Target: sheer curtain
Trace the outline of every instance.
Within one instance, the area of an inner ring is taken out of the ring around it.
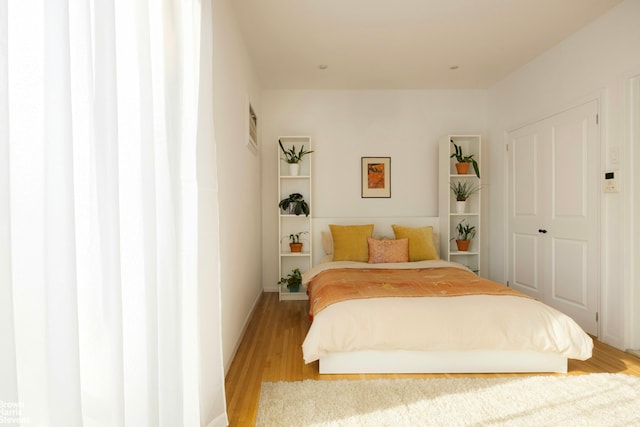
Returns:
[[[211,100],[211,12],[209,3],[196,0],[43,0],[38,2],[0,1],[0,404],[0,423],[9,425],[60,426],[169,426],[226,425],[220,331],[219,287],[217,280],[217,205]]]

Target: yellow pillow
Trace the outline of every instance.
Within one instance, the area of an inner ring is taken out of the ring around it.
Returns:
[[[371,237],[374,225],[373,224],[363,225],[344,226],[329,224],[333,242],[333,261],[349,261],[368,262],[368,245],[367,238]]]
[[[396,225],[392,225],[396,240],[397,239],[409,238],[409,261],[412,262],[424,260],[430,260],[439,259],[433,240],[433,228],[432,226],[416,228]]]

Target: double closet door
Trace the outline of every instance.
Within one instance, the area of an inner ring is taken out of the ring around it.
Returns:
[[[508,156],[508,278],[510,286],[540,300],[572,317],[587,332],[596,336],[600,283],[600,245],[599,241],[600,219],[600,140],[598,126],[598,103],[594,101],[509,133],[507,146]]]

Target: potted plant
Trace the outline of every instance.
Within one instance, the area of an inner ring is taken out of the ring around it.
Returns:
[[[278,284],[281,285],[286,285],[290,292],[298,292],[300,286],[302,282],[302,274],[299,268],[295,268],[285,277],[281,278]]]
[[[292,253],[298,253],[302,251],[303,244],[300,240],[301,235],[306,234],[308,233],[304,230],[303,232],[293,233],[288,236],[290,243],[289,242],[290,249]]]
[[[458,145],[451,139],[451,143],[455,146],[454,147],[455,152],[450,155],[450,158],[456,158],[457,162],[455,166],[459,174],[467,174],[468,172],[469,165],[472,164],[476,175],[479,179],[480,177],[479,167],[478,164],[474,158],[474,154],[468,155],[466,156],[463,154],[462,147]]]
[[[279,202],[279,206],[283,211],[291,214],[300,215],[303,213],[308,217],[310,212],[309,207],[302,194],[298,193],[291,193],[287,198],[283,199]]]
[[[457,235],[451,240],[455,239],[458,251],[468,251],[472,239],[475,237],[476,233],[475,226],[471,226],[464,218],[457,225],[455,230]]]
[[[466,210],[466,200],[473,194],[479,191],[481,189],[469,181],[465,180],[456,180],[449,183],[452,191],[456,198],[456,213],[464,213]]]
[[[295,145],[288,149],[285,149],[280,139],[279,141],[279,145],[284,156],[285,157],[280,159],[285,160],[289,165],[290,171],[290,176],[297,176],[299,173],[299,163],[305,155],[312,153],[314,151],[306,151],[303,144],[300,149],[297,153]]]

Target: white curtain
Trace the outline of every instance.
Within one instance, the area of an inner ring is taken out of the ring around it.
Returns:
[[[38,426],[173,426],[226,425],[220,332],[220,308],[217,269],[217,192],[211,106],[211,8],[198,0],[1,0],[0,5],[0,424]]]

